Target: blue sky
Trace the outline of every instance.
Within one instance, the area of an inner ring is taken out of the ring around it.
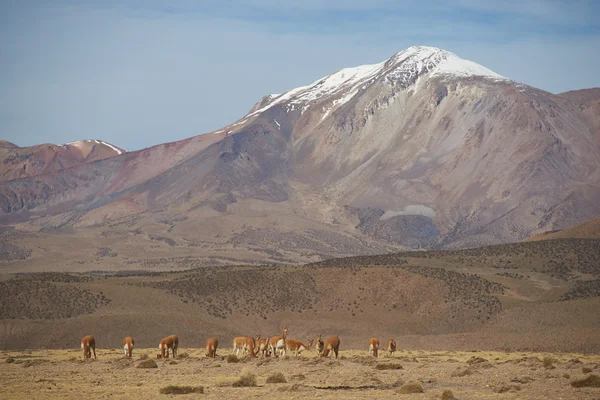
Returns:
[[[98,138],[132,150],[216,130],[240,118],[265,94],[282,92],[312,82],[341,68],[379,62],[410,45],[430,45],[450,50],[463,58],[475,61],[507,77],[554,93],[600,85],[600,1],[509,0],[503,1],[448,0],[411,1],[371,0],[320,1],[314,0],[219,0],[140,0],[68,1],[0,0],[0,137],[21,146],[43,143],[63,143],[77,139]]]

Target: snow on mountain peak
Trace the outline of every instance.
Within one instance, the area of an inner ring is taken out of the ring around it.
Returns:
[[[122,154],[126,150],[123,150],[107,142],[101,140],[93,139],[88,139],[84,140],[80,140],[66,143],[60,146],[66,148],[70,146],[82,149],[85,148],[89,148],[89,152],[94,145],[99,144],[107,147],[114,151],[118,155]]]
[[[462,59],[449,51],[433,47],[423,46],[413,46],[395,54],[390,58],[380,63],[349,68],[345,68],[305,86],[296,88],[279,95],[270,95],[258,108],[251,111],[245,118],[256,116],[277,104],[286,104],[286,111],[299,110],[303,113],[312,103],[328,96],[333,97],[332,106],[324,110],[327,115],[332,108],[345,103],[357,94],[359,90],[364,89],[375,80],[383,78],[391,85],[398,81],[403,88],[411,87],[421,76],[452,76],[461,77],[478,76],[494,80],[508,80],[500,75],[474,62]]]
[[[413,46],[396,54],[389,59],[385,64],[392,65],[396,65],[388,75],[390,79],[395,78],[399,78],[404,81],[407,81],[415,75],[420,75],[424,73],[431,72],[431,76],[442,74],[461,76],[480,76],[500,80],[508,79],[474,62],[462,59],[449,51],[433,47],[423,46]]]

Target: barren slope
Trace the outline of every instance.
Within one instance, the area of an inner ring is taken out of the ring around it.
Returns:
[[[274,335],[285,325],[290,327],[290,337],[304,338],[316,335],[340,334],[346,346],[359,347],[372,335],[397,338],[403,347],[427,349],[480,349],[600,352],[597,330],[600,316],[596,311],[600,301],[599,240],[570,239],[502,245],[470,250],[438,252],[409,252],[389,255],[338,259],[302,266],[205,267],[184,272],[109,276],[67,275],[58,273],[32,274],[19,277],[5,276],[0,293],[0,327],[0,348],[67,347],[85,334],[96,331],[104,343],[114,342],[131,333],[141,346],[150,347],[160,338],[174,332],[187,344],[200,347],[200,337],[216,335],[226,343],[234,336],[255,334]]]
[[[246,252],[258,252],[257,257],[226,255],[241,263],[254,258],[277,262],[303,262],[335,256],[381,253],[400,248],[461,248],[520,240],[540,232],[566,228],[600,216],[600,140],[596,107],[588,104],[594,96],[556,95],[508,80],[481,66],[440,49],[417,46],[400,52],[382,63],[343,69],[307,86],[263,98],[241,120],[212,133],[42,175],[0,183],[0,222],[22,231],[41,232],[58,246],[68,234],[94,241],[89,247],[100,248],[101,235],[113,234],[113,227],[119,226],[115,235],[130,238],[153,259],[163,257],[153,253],[155,238],[174,247],[196,247],[181,252],[203,258],[215,255],[201,250],[204,245],[222,253],[235,247]]]

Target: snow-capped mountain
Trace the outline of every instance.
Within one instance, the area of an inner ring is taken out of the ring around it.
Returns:
[[[71,168],[37,179],[21,179],[0,184],[0,208],[7,218],[25,220],[32,215],[62,215],[23,222],[31,229],[44,228],[57,222],[72,228],[96,227],[116,221],[128,222],[122,226],[149,229],[148,238],[156,237],[161,229],[155,221],[172,221],[159,236],[167,243],[214,249],[213,258],[234,247],[241,260],[255,260],[257,250],[270,260],[312,260],[324,257],[389,251],[397,246],[451,248],[518,240],[537,232],[568,227],[600,215],[600,151],[596,91],[586,92],[585,103],[572,93],[562,97],[507,79],[484,67],[437,48],[418,46],[399,52],[381,63],[342,69],[308,85],[262,98],[243,118],[215,132]],[[85,144],[66,144],[65,148],[80,148]]]
[[[385,79],[390,86],[399,86],[405,89],[411,86],[418,87],[419,79],[424,76],[471,77],[482,77],[493,80],[508,80],[500,75],[474,62],[462,59],[450,52],[435,47],[413,46],[396,54],[389,59],[377,64],[342,69],[307,86],[299,87],[281,94],[273,94],[266,97],[260,107],[251,111],[245,118],[255,116],[278,104],[286,104],[288,112],[298,108],[304,111],[313,103],[328,97],[334,98],[332,106],[340,106],[379,79]]]

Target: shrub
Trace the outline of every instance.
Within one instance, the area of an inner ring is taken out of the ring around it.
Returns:
[[[553,369],[554,367],[553,365],[556,360],[552,357],[550,356],[545,356],[543,359],[543,364],[546,369]]]
[[[202,386],[193,387],[191,386],[182,386],[170,385],[168,386],[160,389],[160,393],[163,394],[181,394],[198,393],[203,394],[204,392],[204,387]]]
[[[238,357],[234,354],[229,354],[226,360],[228,364],[229,363],[238,363],[240,361]]]
[[[149,355],[145,353],[143,354],[141,354],[139,358],[141,360],[145,360],[149,359]]]
[[[593,372],[592,371],[592,369],[587,367],[582,367],[582,371],[584,374],[589,373]]]
[[[587,378],[580,380],[576,380],[571,382],[571,386],[574,387],[600,387],[600,376],[592,374],[593,375],[589,375]]]
[[[287,383],[287,381],[283,373],[279,372],[273,374],[267,378],[266,383]]]
[[[569,379],[571,377],[570,374],[566,373],[564,373],[563,376],[564,378]]]
[[[402,365],[397,363],[386,363],[384,364],[377,364],[375,367],[375,369],[380,370],[398,370],[403,369]]]
[[[233,387],[253,387],[257,386],[256,377],[256,376],[247,369],[243,369],[240,376],[239,380],[233,383]]]
[[[158,366],[154,360],[150,359],[145,359],[147,360],[144,360],[137,365],[137,368],[142,368],[146,369],[153,368],[158,368]]]
[[[190,355],[186,352],[182,353],[179,353],[177,354],[177,358],[182,359],[188,358],[189,356]]]
[[[415,382],[411,382],[404,385],[397,390],[396,393],[401,394],[422,393],[423,393],[423,388],[420,382],[416,381]]]
[[[452,391],[450,390],[446,390],[442,393],[441,398],[443,400],[457,400]]]
[[[10,364],[10,363],[14,363],[15,359],[11,357],[7,358],[5,361],[5,363]]]
[[[468,368],[464,370],[462,370],[458,369],[451,374],[451,377],[462,377],[474,374],[474,370],[470,369],[472,368]]]

